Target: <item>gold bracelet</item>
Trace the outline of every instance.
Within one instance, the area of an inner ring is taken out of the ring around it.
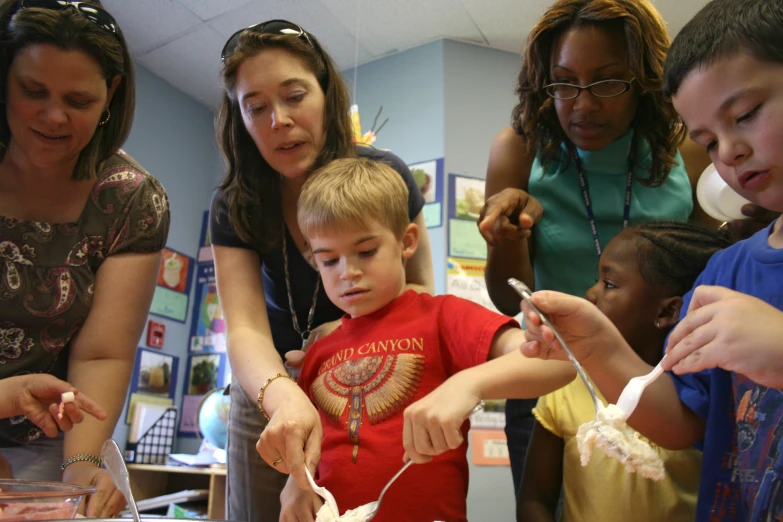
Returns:
[[[296,381],[290,376],[287,374],[279,373],[274,376],[269,378],[261,387],[258,394],[257,402],[259,409],[266,419],[270,420],[269,416],[266,412],[263,406],[263,400],[266,389],[273,381],[279,378],[287,378],[296,383]]]
[[[94,455],[86,453],[81,453],[73,456],[68,459],[62,463],[61,467],[61,471],[64,471],[68,466],[77,462],[89,462],[99,467],[102,467],[102,459]]]

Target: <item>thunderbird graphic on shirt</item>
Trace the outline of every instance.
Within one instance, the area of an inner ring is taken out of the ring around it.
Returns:
[[[371,425],[378,424],[400,412],[411,403],[421,381],[424,366],[425,356],[418,354],[391,354],[387,355],[370,356],[345,362],[320,375],[311,386],[311,394],[316,405],[325,415],[329,421],[338,425],[346,424],[349,438],[353,444],[352,461],[356,463],[359,447],[359,431],[364,413]]]

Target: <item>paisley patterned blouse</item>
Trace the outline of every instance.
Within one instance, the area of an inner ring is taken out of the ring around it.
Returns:
[[[59,224],[25,221],[0,216],[0,378],[31,373],[49,373],[66,380],[69,343],[85,322],[91,308],[97,271],[107,256],[124,253],[148,253],[161,250],[167,239],[170,217],[166,194],[161,184],[121,150],[108,160],[100,173],[78,222]],[[43,433],[24,416],[0,420],[0,446],[13,446],[35,440]]]

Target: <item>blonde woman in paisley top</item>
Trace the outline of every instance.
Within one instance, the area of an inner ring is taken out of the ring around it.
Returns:
[[[42,431],[22,415],[0,421],[0,453],[10,462],[15,478],[51,479],[94,486],[98,489],[86,502],[87,517],[115,516],[125,503],[107,472],[98,466],[101,445],[112,433],[123,406],[138,341],[147,316],[169,222],[168,202],[162,186],[120,149],[130,130],[135,98],[133,67],[124,38],[112,16],[97,3],[44,0],[1,0],[0,5],[0,165],[0,379],[30,374],[49,374],[67,381],[87,396],[98,398],[107,415],[104,421],[88,416],[70,431],[53,439],[41,437]]]

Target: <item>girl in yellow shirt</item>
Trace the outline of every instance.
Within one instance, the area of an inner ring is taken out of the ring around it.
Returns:
[[[626,522],[693,521],[695,513],[702,453],[695,449],[671,451],[656,447],[665,463],[666,477],[659,482],[626,472],[622,464],[596,451],[587,466],[581,466],[576,437],[578,427],[596,416],[593,403],[583,383],[578,379],[565,387],[541,398],[533,411],[536,421],[526,460],[519,494],[517,520],[528,522],[554,522],[561,488],[564,500],[561,522]],[[585,294],[618,328],[628,342],[647,363],[654,365],[662,358],[666,336],[678,321],[683,295],[687,293],[713,253],[728,246],[730,241],[720,234],[687,223],[653,222],[626,229],[613,238],[601,255],[597,282]]]

